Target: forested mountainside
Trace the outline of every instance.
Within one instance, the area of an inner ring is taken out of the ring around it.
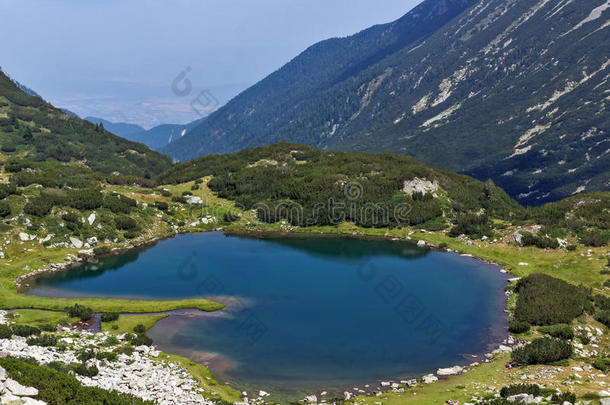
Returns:
[[[610,61],[610,2],[606,0],[519,0],[441,1],[427,0],[395,23],[373,27],[352,37],[330,40],[314,45],[285,66],[234,99],[185,136],[163,150],[181,160],[212,153],[228,152],[281,140],[310,144],[325,149],[359,151],[387,151],[408,154],[438,167],[470,174],[482,180],[489,178],[523,204],[539,204],[585,191],[606,190],[610,184],[609,114],[607,108],[610,87],[608,80]]]
[[[536,224],[535,233],[523,232],[524,238],[520,243],[552,248],[558,248],[560,238],[576,235],[581,243],[593,246],[604,246],[610,239],[610,214],[607,208],[610,201],[610,193],[596,193],[576,196],[537,207],[522,207],[491,181],[482,182],[468,176],[437,169],[408,156],[386,153],[323,152],[313,147],[297,144],[279,143],[274,145],[252,148],[231,154],[207,156],[175,166],[160,175],[156,181],[161,184],[178,184],[199,179],[204,176],[213,176],[206,185],[220,197],[235,201],[238,207],[245,210],[256,210],[259,220],[270,223],[285,222],[295,226],[337,225],[347,220],[361,226],[374,228],[412,226],[433,231],[448,230],[452,236],[466,235],[490,238],[494,236],[493,228],[500,229],[507,224],[519,225]]]
[[[28,94],[0,70],[0,147],[4,156],[10,158],[22,158],[32,161],[58,161],[84,165],[92,170],[108,174],[151,177],[170,167],[172,163],[169,157],[153,151],[142,144],[131,142],[112,134],[100,127],[54,107],[37,96]]]

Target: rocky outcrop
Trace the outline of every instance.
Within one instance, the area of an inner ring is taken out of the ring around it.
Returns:
[[[87,366],[95,365],[99,370],[99,374],[93,377],[75,376],[82,384],[134,395],[146,400],[151,400],[161,405],[180,404],[214,405],[214,402],[207,400],[203,397],[204,390],[192,376],[176,363],[162,361],[158,359],[160,353],[153,348],[139,345],[131,355],[120,354],[117,362],[111,363],[94,359],[88,361]],[[21,358],[28,357],[33,358],[41,364],[46,364],[56,361],[68,364],[77,361],[76,354],[79,350],[93,346],[100,348],[110,335],[106,333],[98,333],[80,332],[76,335],[66,330],[66,333],[58,332],[61,342],[66,344],[70,349],[61,351],[54,347],[29,346],[24,338],[15,336],[11,339],[0,339],[0,352],[4,356]],[[11,395],[22,401],[17,403],[40,405],[42,402],[26,402],[21,397],[31,397],[39,394],[34,388],[24,387],[12,380],[8,380],[4,371],[0,369],[0,377],[4,378],[4,392],[1,388],[2,404],[6,403],[4,395]],[[5,312],[0,311],[0,324],[5,322]],[[124,340],[125,336],[118,336],[119,340]]]
[[[35,388],[24,386],[8,377],[6,371],[0,366],[0,404],[23,405],[45,405],[45,402],[31,398],[35,396],[40,392]]]
[[[411,180],[405,180],[403,186],[403,190],[406,194],[411,195],[415,193],[428,194],[432,194],[436,197],[435,193],[439,188],[438,182],[435,181],[433,182],[425,178],[418,178],[416,177]]]
[[[456,366],[448,368],[440,368],[438,369],[436,374],[439,376],[445,376],[456,375],[462,373],[464,370],[464,368],[456,365]]]

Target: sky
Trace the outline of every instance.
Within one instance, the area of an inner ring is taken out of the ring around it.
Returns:
[[[328,38],[347,36],[373,25],[392,21],[399,18],[417,4],[417,0],[151,0],[0,0],[0,15],[4,16],[0,29],[3,44],[0,48],[0,67],[12,77],[35,91],[56,106],[69,109],[82,117],[95,116],[118,122],[136,123],[148,128],[161,123],[186,123],[208,113],[277,69],[314,43]],[[190,86],[182,79],[188,79]]]

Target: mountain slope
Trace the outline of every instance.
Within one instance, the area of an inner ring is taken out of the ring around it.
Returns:
[[[293,107],[318,95],[336,84],[365,70],[407,44],[413,43],[430,34],[472,4],[475,0],[426,0],[402,18],[392,23],[375,26],[349,37],[329,39],[312,46],[279,70],[242,93],[216,112],[184,139],[175,142],[167,148],[167,152],[181,159],[193,158],[206,153],[220,153],[248,147],[273,134],[285,119],[284,115]],[[224,136],[230,136],[232,141],[224,140]],[[320,114],[332,114],[331,110]]]
[[[172,163],[170,158],[151,150],[142,144],[130,142],[108,132],[97,126],[54,107],[38,97],[27,94],[14,83],[10,78],[0,71],[0,145],[3,157],[22,157],[30,160],[43,161],[78,162],[98,172],[151,177],[170,167]]]
[[[136,124],[124,123],[117,123],[106,120],[102,118],[89,116],[84,118],[86,120],[94,124],[102,124],[106,130],[114,134],[126,139],[134,141],[130,137],[131,135],[146,131],[144,128]]]
[[[386,33],[410,15],[407,26],[422,28],[417,24],[434,14],[421,11],[436,9],[436,15],[458,5],[445,1],[427,1],[398,21],[387,26],[376,27],[344,40],[353,44],[345,47],[348,56],[333,52],[329,61],[317,56],[314,50],[327,47],[324,42],[313,47],[209,117],[206,122],[163,150],[180,159],[285,140],[305,143],[328,149],[406,153],[439,167],[471,174],[480,179],[491,178],[522,203],[538,204],[580,192],[607,189],[609,185],[610,148],[608,144],[610,121],[607,109],[608,96],[610,9],[608,0],[481,0],[461,13],[447,11],[445,23],[431,34],[410,40],[397,39],[385,54],[377,49],[359,59],[352,55],[366,53],[355,44],[369,44],[384,40]],[[318,62],[331,64],[337,58],[350,63],[330,79],[308,81],[298,71],[311,71],[315,76]],[[369,55],[382,55],[377,61]]]

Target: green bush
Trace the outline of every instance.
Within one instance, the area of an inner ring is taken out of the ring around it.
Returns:
[[[583,345],[586,345],[590,343],[591,341],[591,339],[586,331],[582,330],[580,330],[577,336],[580,341]]]
[[[161,190],[160,192],[162,196],[167,197],[171,197],[172,195],[173,194],[169,191],[165,190]]]
[[[56,332],[57,330],[57,329],[56,325],[49,324],[45,324],[38,327],[42,330],[40,331],[49,332]]]
[[[540,386],[533,384],[511,384],[513,385],[503,387],[500,391],[500,396],[504,398],[515,395],[524,393],[529,394],[536,396],[540,396],[541,390]]]
[[[82,349],[76,354],[76,358],[83,363],[84,363],[89,360],[95,358],[95,353],[93,350],[89,349]]]
[[[132,239],[138,237],[140,234],[139,230],[135,229],[133,230],[129,230],[124,232],[124,237],[127,239]]]
[[[556,404],[563,404],[566,402],[573,404],[576,403],[576,396],[574,393],[568,392],[564,392],[560,394],[554,393],[551,398],[551,403]]]
[[[120,343],[118,339],[114,336],[108,336],[104,342],[103,341],[102,346],[106,346],[106,347],[118,345]]]
[[[64,312],[67,312],[68,316],[78,318],[82,321],[86,321],[91,318],[93,314],[93,310],[90,308],[82,306],[78,304],[66,308]]]
[[[610,310],[604,310],[597,313],[596,318],[598,321],[602,323],[608,327],[610,327]]]
[[[559,247],[559,244],[556,238],[551,238],[544,235],[534,235],[528,232],[521,232],[522,237],[521,240],[521,245],[526,246],[535,246],[543,249],[548,248],[555,249]]]
[[[22,337],[29,337],[33,335],[40,335],[42,331],[38,328],[32,326],[26,325],[13,325],[12,330],[13,334]]]
[[[105,255],[111,252],[111,247],[107,246],[100,246],[93,248],[93,253],[96,255]]]
[[[41,197],[37,197],[29,201],[24,207],[24,213],[30,215],[41,217],[43,217],[49,214],[53,207],[53,203],[46,199]]]
[[[10,215],[11,215],[11,208],[10,204],[6,201],[0,201],[0,217],[4,218]]]
[[[128,356],[130,356],[133,354],[134,350],[134,348],[130,346],[124,345],[125,346],[121,346],[114,349],[113,352],[117,354],[117,355],[124,354]]]
[[[610,240],[610,230],[605,230],[596,229],[594,230],[582,231],[579,235],[580,242],[587,246],[597,247],[601,247],[607,245]]]
[[[491,236],[492,232],[489,219],[487,215],[481,215],[473,213],[466,213],[468,214],[458,215],[454,227],[450,230],[449,235],[453,237],[456,237],[463,234],[476,238],[480,238],[483,236]]]
[[[54,361],[47,364],[47,367],[53,370],[66,374],[68,374],[72,372],[73,368],[76,364],[70,365],[71,364],[66,364],[62,362],[58,361]]]
[[[120,213],[127,214],[130,212],[131,208],[137,206],[136,201],[132,199],[122,195],[116,194],[116,195],[112,194],[110,195],[106,195],[103,200],[103,207],[110,209],[113,213],[117,214]]]
[[[65,221],[68,222],[76,223],[80,223],[81,217],[80,215],[73,211],[66,212],[68,213],[63,214],[61,218]]]
[[[223,218],[225,222],[230,222],[228,223],[234,222],[239,220],[240,218],[239,216],[229,211],[228,211],[224,214]]]
[[[10,327],[10,326],[3,324],[1,324],[0,327],[0,339],[9,339],[12,337],[13,333],[11,328]]]
[[[180,203],[184,204],[188,202],[187,201],[186,197],[180,196],[173,196],[171,199],[172,202]]]
[[[572,354],[573,348],[569,343],[562,340],[548,337],[544,337],[542,338],[538,338],[523,347],[517,348],[512,352],[512,359],[518,363],[527,364],[546,364],[569,358]]]
[[[136,337],[131,343],[135,346],[142,346],[142,345],[146,346],[150,346],[153,344],[153,340],[145,334],[141,334]]]
[[[518,294],[515,311],[515,319],[535,325],[552,325],[562,323],[569,323],[583,313],[590,293],[586,288],[574,286],[564,281],[542,274],[533,274],[519,280],[515,290]]]
[[[97,352],[95,357],[99,360],[105,360],[109,362],[114,362],[118,360],[118,354],[114,352]]]
[[[9,184],[0,184],[0,200],[4,199],[10,195],[20,194],[16,187],[15,185]]]
[[[76,366],[75,366],[73,371],[78,374],[82,376],[91,377],[93,377],[99,374],[99,370],[96,365],[88,366],[84,363],[81,363]]]
[[[110,322],[118,320],[120,315],[118,312],[111,312],[107,313],[103,313],[101,316],[101,322]]]
[[[98,190],[94,189],[74,189],[67,192],[66,202],[68,206],[81,210],[87,210],[96,209],[101,207],[103,203],[103,197],[102,193]]]
[[[593,367],[603,372],[610,370],[610,358],[596,358],[593,363]]]
[[[169,209],[169,205],[165,202],[161,201],[156,201],[158,202],[155,202],[154,206],[158,209],[163,211],[167,211]]]
[[[538,330],[543,333],[558,338],[565,340],[569,340],[574,338],[574,330],[569,325],[565,324],[555,324],[557,325],[543,326],[539,327]]]
[[[31,346],[51,347],[57,345],[58,339],[55,335],[49,334],[43,334],[36,337],[31,337],[27,339],[26,343]]]
[[[146,327],[142,324],[138,324],[134,327],[133,331],[137,334],[141,334],[146,332]]]
[[[509,324],[509,330],[511,333],[515,333],[515,334],[528,332],[530,330],[530,326],[529,323],[525,322],[515,321],[511,321]]]
[[[136,220],[130,217],[123,215],[119,216],[117,216],[114,220],[116,228],[120,230],[132,230],[138,228],[138,224]]]
[[[139,334],[135,335],[129,335],[125,338],[134,346],[139,346],[143,345],[148,346],[152,345],[153,342],[151,338],[144,334],[144,332],[138,332],[146,329],[143,325],[138,325],[133,329]]]
[[[610,310],[610,297],[605,296],[603,295],[598,294],[593,296],[594,305],[598,308],[602,310]]]

